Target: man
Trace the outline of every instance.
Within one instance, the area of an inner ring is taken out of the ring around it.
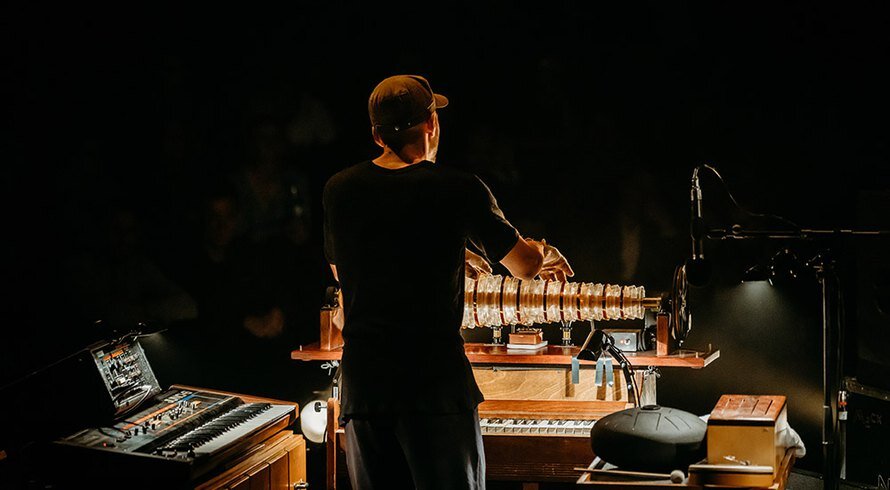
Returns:
[[[546,243],[523,239],[503,215],[488,188],[478,177],[435,163],[440,133],[437,110],[449,104],[446,97],[433,92],[426,78],[402,74],[383,80],[372,92],[368,105],[374,141],[384,150],[380,156],[337,173],[324,187],[325,254],[341,287],[345,320],[342,365],[342,416],[346,423],[347,467],[353,488],[484,488],[485,467],[477,406],[483,399],[472,374],[459,331],[463,312],[466,247],[468,240],[490,261],[499,261],[516,277],[529,280],[539,274],[562,278],[573,273],[564,258]]]

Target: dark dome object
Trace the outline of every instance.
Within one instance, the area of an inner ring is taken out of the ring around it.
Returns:
[[[653,405],[641,406],[613,413],[596,422],[591,432],[591,445],[595,454],[607,462],[627,470],[670,472],[675,469],[686,469],[688,465],[699,461],[705,457],[705,436],[708,425],[697,416],[681,410]]]

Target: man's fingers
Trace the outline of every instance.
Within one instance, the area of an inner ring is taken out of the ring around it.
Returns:
[[[566,278],[564,273],[560,270],[556,270],[552,275],[555,281],[565,282]]]
[[[568,279],[565,271],[559,268],[549,268],[545,270],[543,270],[539,273],[539,277],[543,280],[552,281],[560,281],[564,282]]]
[[[574,272],[566,259],[557,249],[543,240],[539,243],[543,244],[545,254],[543,267],[538,276],[545,280],[556,280],[565,282],[568,277],[574,277]]]
[[[467,276],[474,279],[478,279],[481,275],[486,274],[490,274],[492,270],[485,270],[477,266],[472,265],[468,264],[466,268],[465,268]]]
[[[555,264],[555,268],[557,268],[561,271],[563,271],[566,275],[570,277],[574,276],[574,272],[565,257],[560,257],[560,260]]]
[[[564,259],[564,267],[563,269],[568,277],[572,277],[574,276],[574,272],[569,263]]]

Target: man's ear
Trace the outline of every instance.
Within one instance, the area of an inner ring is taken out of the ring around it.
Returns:
[[[372,132],[372,136],[374,140],[374,141],[379,147],[384,148],[385,148],[385,144],[379,134],[376,128],[377,127],[371,126]]]
[[[434,111],[430,116],[425,123],[424,130],[425,133],[432,134],[434,133],[436,125],[438,124],[438,117],[436,112]]]

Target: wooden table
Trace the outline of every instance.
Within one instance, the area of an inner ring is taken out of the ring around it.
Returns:
[[[567,347],[552,345],[533,351],[510,349],[503,345],[476,343],[465,343],[465,351],[468,359],[472,365],[499,364],[570,366],[573,358],[580,351],[580,347],[574,346]],[[625,354],[632,365],[639,368],[651,366],[664,367],[680,367],[701,369],[720,357],[720,350],[713,349],[706,352],[683,350],[664,356],[657,356],[655,351],[627,352]],[[342,356],[342,348],[331,350],[321,350],[318,343],[313,343],[290,352],[292,360],[315,361],[340,360]],[[596,365],[595,361],[580,360],[581,365]]]
[[[486,399],[479,407],[480,417],[514,417],[532,419],[596,419],[629,407],[628,388],[620,375],[616,375],[614,385],[593,386],[595,361],[579,361],[581,369],[576,382],[572,380],[572,360],[580,351],[580,347],[552,345],[536,350],[509,349],[504,345],[465,342],[464,349],[478,384]],[[588,463],[593,456],[588,437],[549,437],[485,434],[487,476],[494,480],[525,481],[524,488],[536,488],[536,482],[574,482],[577,477],[574,468]],[[701,369],[720,357],[720,350],[710,349],[704,352],[686,350],[659,357],[654,351],[624,353],[636,369],[637,381],[641,387],[644,373],[649,366]],[[329,411],[328,458],[328,489],[336,487],[338,469],[342,473],[343,463],[337,464],[337,457],[342,455],[338,448],[340,440],[336,431],[336,417]],[[291,359],[301,361],[338,361],[342,359],[342,349],[322,350],[317,342],[291,351]],[[336,400],[329,400],[329,410],[337,405]]]

